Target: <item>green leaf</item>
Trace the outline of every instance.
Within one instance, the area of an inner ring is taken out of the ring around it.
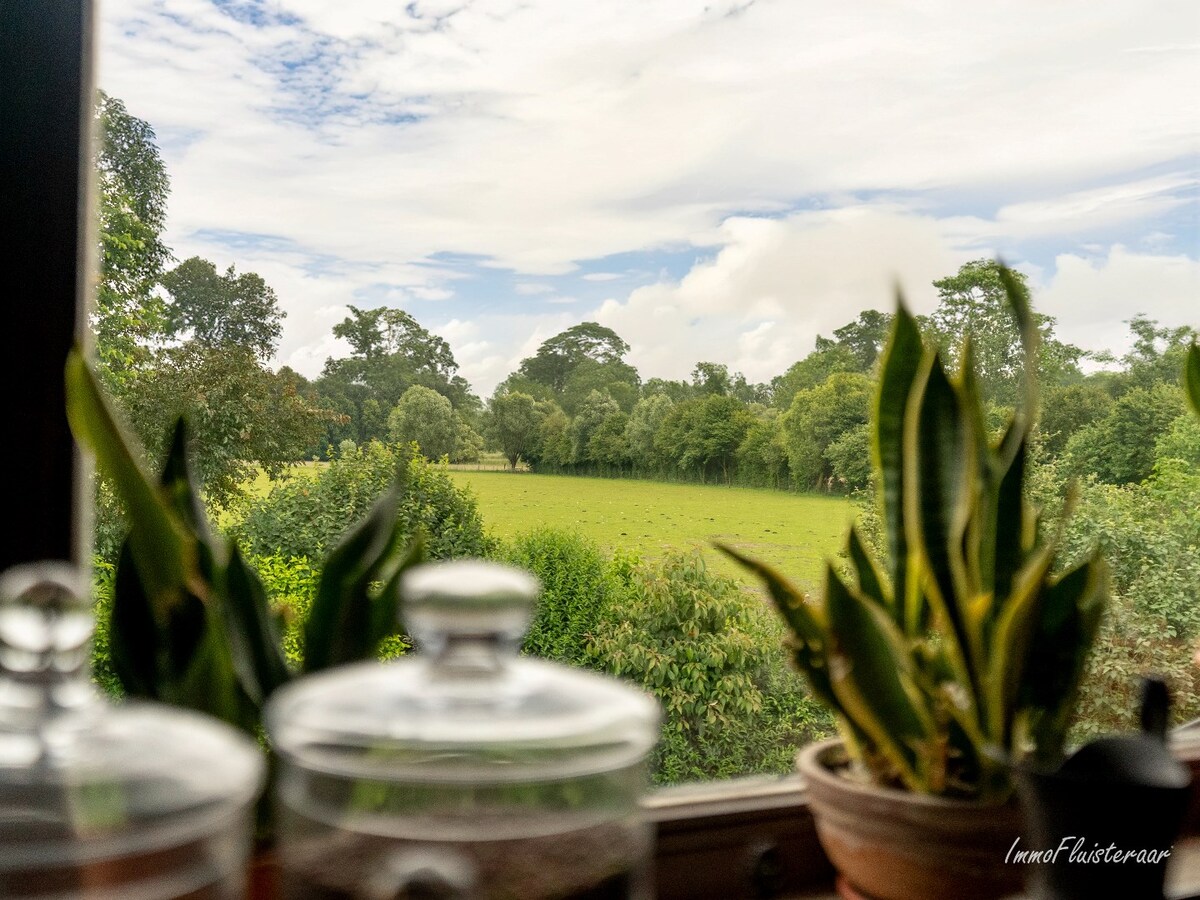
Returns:
[[[847,539],[847,554],[856,575],[858,587],[864,595],[874,600],[891,613],[898,626],[902,625],[903,613],[887,594],[879,573],[871,557],[863,544],[856,525],[851,525]]]
[[[889,340],[881,358],[879,385],[874,408],[874,428],[872,436],[872,455],[880,480],[884,526],[887,537],[892,587],[898,610],[902,605],[907,578],[908,547],[904,527],[905,494],[908,489],[903,461],[904,419],[911,392],[921,367],[925,352],[917,323],[905,307],[903,297],[897,293],[898,306]]]
[[[831,565],[826,571],[826,599],[830,630],[829,665],[831,684],[844,713],[896,769],[901,780],[912,790],[928,789],[928,763],[935,740],[934,722],[917,686],[912,661],[904,636],[883,609],[843,583]]]
[[[1036,417],[1038,398],[1038,352],[1041,336],[1031,308],[1026,288],[1010,269],[1000,263],[999,276],[1020,334],[1023,353],[1022,369],[1024,382],[1024,393],[1023,408],[1018,410],[1017,418],[1021,423],[1021,438],[1026,437],[1031,429]]]
[[[68,420],[77,440],[95,454],[99,466],[112,481],[125,506],[131,524],[130,545],[132,556],[140,572],[148,603],[160,625],[165,622],[170,608],[179,601],[182,589],[194,583],[196,558],[194,545],[182,523],[142,468],[131,448],[135,443],[119,425],[92,372],[78,349],[74,348],[68,355],[65,372]]]
[[[1088,654],[1095,641],[1107,599],[1108,570],[1097,550],[1090,558],[1050,583],[1045,592],[1042,615],[1036,626],[1029,651],[1028,670],[1039,674],[1022,680],[1018,704],[1028,720],[1034,743],[1043,758],[1052,759],[1060,753],[1085,670]]]
[[[1044,547],[1013,578],[1012,590],[999,612],[992,641],[990,645],[983,716],[989,741],[999,747],[1010,747],[1018,695],[1023,683],[1031,678],[1052,678],[1054,674],[1027,667],[1031,647],[1041,615],[1046,578],[1054,559],[1052,548]]]
[[[424,562],[427,557],[427,539],[423,530],[419,530],[410,541],[405,551],[397,560],[390,577],[386,577],[386,573],[380,572],[385,577],[384,584],[378,595],[372,601],[372,611],[368,637],[375,648],[386,638],[404,632],[400,614],[401,606],[400,582],[407,570]]]
[[[974,445],[967,437],[961,402],[935,353],[917,388],[906,424],[906,477],[910,484],[906,506],[905,528],[922,567],[924,595],[949,631],[944,638],[951,643],[951,658],[957,661],[961,683],[975,696],[978,683],[970,653],[972,642],[967,626],[967,605],[972,598],[967,591],[961,547],[976,482],[977,468]]]
[[[243,689],[251,701],[260,706],[271,693],[289,680],[290,676],[282,650],[279,623],[270,610],[265,591],[257,574],[247,566],[238,548],[233,545],[225,573],[225,617],[226,634],[234,670]]]
[[[821,608],[809,603],[803,592],[771,566],[747,556],[725,544],[713,542],[718,549],[757,575],[764,583],[773,601],[792,633],[788,646],[792,651],[797,668],[806,676],[816,698],[835,710],[840,710],[840,704],[830,684],[826,653],[826,622]]]
[[[1196,415],[1200,417],[1200,345],[1193,343],[1188,350],[1185,367],[1184,380],[1185,390],[1190,404]]]
[[[368,590],[372,577],[393,549],[396,540],[395,525],[399,500],[398,490],[394,487],[379,498],[363,520],[349,531],[327,558],[304,632],[304,666],[306,672],[314,672],[342,663],[367,658],[374,649],[369,632],[372,620],[371,603]]]

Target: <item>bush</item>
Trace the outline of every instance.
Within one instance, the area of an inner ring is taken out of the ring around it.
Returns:
[[[1077,511],[1066,527],[1063,540],[1063,565],[1100,544],[1111,571],[1111,607],[1104,623],[1083,686],[1074,738],[1083,739],[1096,734],[1137,728],[1138,677],[1153,673],[1165,677],[1173,690],[1173,716],[1177,722],[1200,716],[1200,672],[1192,662],[1194,643],[1200,636],[1200,476],[1192,462],[1200,426],[1179,418],[1158,442],[1151,477],[1139,484],[1112,485],[1090,480],[1081,486]],[[1033,499],[1054,513],[1066,489],[1060,468],[1052,463],[1036,467],[1031,480]],[[1055,525],[1052,514],[1047,527]]]
[[[799,676],[789,671],[782,648],[782,630],[761,599],[729,578],[709,573],[698,553],[673,556],[657,564],[619,558],[613,567],[623,589],[615,594],[587,651],[595,666],[629,679],[656,696],[665,708],[661,739],[654,755],[654,779],[659,783],[790,771],[795,749],[817,735],[831,732],[831,717],[808,697]]]
[[[572,665],[585,665],[589,663],[587,648],[603,611],[608,607],[619,585],[611,571],[609,562],[594,544],[575,533],[553,529],[541,529],[521,536],[498,552],[498,559],[532,572],[541,582],[543,590],[536,614],[524,642],[523,649],[526,653]]]
[[[361,519],[398,472],[407,486],[399,512],[409,536],[421,525],[427,533],[429,554],[435,558],[487,555],[495,544],[485,536],[481,518],[471,493],[454,485],[444,464],[426,462],[412,446],[386,445],[374,441],[361,446],[344,448],[314,477],[297,476],[277,484],[266,497],[249,504],[241,523],[230,529],[247,554],[320,560],[351,524]]]
[[[110,633],[115,565],[96,554],[93,559],[92,582],[93,610],[95,621],[91,655],[92,675],[93,681],[104,693],[113,698],[123,697],[123,690],[112,666],[110,652]]]

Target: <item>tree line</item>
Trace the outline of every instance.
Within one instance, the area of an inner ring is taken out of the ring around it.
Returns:
[[[850,491],[866,487],[871,473],[867,421],[878,361],[892,316],[869,308],[827,337],[818,336],[814,350],[768,382],[754,383],[719,362],[698,360],[688,380],[644,379],[627,358],[631,348],[616,332],[595,322],[581,322],[548,339],[482,402],[459,372],[451,347],[402,308],[350,309],[332,331],[350,347],[347,355],[327,360],[320,375],[310,380],[285,366],[274,372],[266,364],[278,347],[284,313],[274,292],[257,273],[225,270],[198,256],[177,262],[162,238],[170,183],[150,125],[130,114],[119,100],[100,93],[97,106],[101,276],[92,320],[102,375],[152,453],[160,452],[174,416],[188,414],[197,438],[195,456],[211,502],[227,506],[259,465],[273,477],[298,460],[327,457],[333,448],[379,441],[416,441],[428,457],[471,462],[485,450],[500,450],[511,466],[556,473],[661,478],[806,490]],[[1141,315],[1131,319],[1134,348],[1122,358],[1091,354],[1115,368],[1086,375],[1080,368],[1084,350],[1056,338],[1054,318],[1041,314],[1039,364],[1043,393],[1039,450],[1073,472],[1116,484],[1139,482],[1150,473],[1155,442],[1184,410],[1177,380],[1184,349],[1197,334],[1193,328],[1167,328]],[[969,352],[996,427],[1021,395],[1019,342],[993,260],[975,260],[935,283],[939,305],[922,323],[955,366]]]

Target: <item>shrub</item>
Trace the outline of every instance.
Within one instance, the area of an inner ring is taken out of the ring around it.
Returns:
[[[495,546],[484,534],[482,521],[471,493],[454,485],[445,464],[426,462],[412,446],[386,445],[373,441],[361,446],[343,449],[313,478],[297,477],[278,483],[267,496],[249,505],[242,521],[231,530],[247,553],[259,556],[301,557],[319,561],[351,524],[361,519],[398,472],[407,485],[399,512],[407,536],[421,526],[427,534],[429,555],[438,558],[486,554]]]
[[[593,665],[633,681],[656,696],[665,708],[661,739],[654,756],[654,778],[660,783],[790,770],[797,746],[831,730],[831,719],[807,695],[798,677],[787,671],[781,646],[782,632],[762,602],[730,578],[709,573],[698,553],[672,556],[656,564],[620,557],[613,566],[620,584],[587,650]]]
[[[96,554],[93,559],[92,582],[93,609],[95,620],[91,656],[93,682],[108,696],[119,699],[123,694],[119,680],[112,666],[110,644],[110,629],[115,571],[115,565]]]
[[[523,645],[524,652],[544,658],[575,665],[589,664],[587,648],[603,610],[607,608],[619,586],[610,570],[610,563],[595,545],[576,533],[553,529],[540,529],[521,536],[501,549],[497,555],[501,560],[528,570],[540,580],[543,588],[537,611]]]

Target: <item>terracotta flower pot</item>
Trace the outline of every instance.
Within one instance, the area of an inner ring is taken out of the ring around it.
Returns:
[[[994,900],[1017,893],[1022,887],[1023,867],[1005,864],[1005,858],[1021,831],[1021,813],[1015,801],[998,806],[917,794],[868,784],[844,777],[845,755],[841,741],[833,740],[811,745],[799,754],[798,769],[806,779],[819,837],[825,851],[841,875],[843,897],[876,900]]]

